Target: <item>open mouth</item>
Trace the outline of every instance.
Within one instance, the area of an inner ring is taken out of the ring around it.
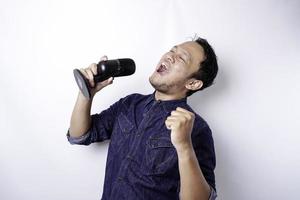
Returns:
[[[168,67],[163,63],[161,63],[161,64],[156,71],[159,73],[163,73],[168,71]]]

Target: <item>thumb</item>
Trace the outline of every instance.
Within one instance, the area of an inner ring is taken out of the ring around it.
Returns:
[[[101,61],[109,60],[107,59],[109,58],[105,55],[101,57],[100,60]]]
[[[95,86],[95,90],[99,90],[108,85],[109,85],[113,83],[113,79],[115,78],[111,77],[108,79],[107,79],[104,81],[97,83],[96,88]]]
[[[172,129],[171,125],[173,124],[167,119],[165,122],[166,127],[169,131],[170,130]]]

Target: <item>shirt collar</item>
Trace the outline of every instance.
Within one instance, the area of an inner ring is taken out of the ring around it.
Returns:
[[[155,90],[153,93],[149,95],[145,102],[147,106],[150,102],[160,104],[163,106],[165,112],[169,113],[174,110],[178,107],[183,106],[187,104],[187,97],[181,98],[182,99],[170,100],[156,100],[155,97]]]

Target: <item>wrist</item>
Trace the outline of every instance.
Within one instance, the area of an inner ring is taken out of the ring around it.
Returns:
[[[89,99],[83,95],[83,94],[80,90],[78,94],[78,99],[82,102],[84,102],[88,103],[92,102],[94,95],[95,94],[91,94],[91,95],[90,99]]]
[[[185,143],[187,144],[183,144],[176,147],[176,149],[178,156],[184,155],[183,156],[192,154],[193,152],[194,154],[194,150],[193,147],[191,143]]]

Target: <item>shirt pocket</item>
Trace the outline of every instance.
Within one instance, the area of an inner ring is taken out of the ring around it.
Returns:
[[[158,137],[150,136],[146,142],[145,156],[144,157],[142,165],[142,172],[146,175],[165,175],[169,173],[173,174],[172,173],[175,168],[177,163],[177,157],[176,150],[171,141],[170,137],[162,136]]]
[[[134,128],[133,124],[130,121],[126,115],[121,112],[117,118],[117,123],[115,124],[111,140],[111,147],[115,152],[119,152],[121,150],[119,149],[124,149],[124,148],[126,141],[128,142],[130,136],[134,130],[133,128]]]
[[[134,126],[133,127],[132,121],[131,123],[127,116],[122,113],[121,112],[118,118],[118,122],[120,129],[120,130],[123,134],[125,136],[129,136],[127,135],[131,134],[132,130]]]

